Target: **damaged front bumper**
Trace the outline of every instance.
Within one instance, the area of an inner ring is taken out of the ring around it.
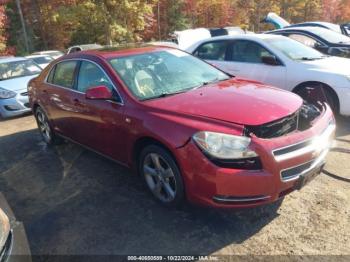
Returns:
[[[190,141],[186,146],[178,149],[177,159],[181,168],[186,188],[186,193],[189,200],[198,204],[221,208],[239,208],[252,207],[269,203],[276,201],[294,190],[299,189],[313,178],[315,174],[319,173],[325,162],[325,158],[332,143],[335,133],[334,117],[331,110],[328,105],[324,105],[324,109],[318,117],[312,122],[312,126],[306,130],[301,131],[297,130],[288,134],[279,137],[269,138],[264,138],[252,137],[251,147],[259,156],[262,164],[262,168],[258,170],[246,170],[240,169],[219,167],[201,152],[194,142]],[[312,147],[308,147],[306,150],[293,145],[301,145],[306,141],[313,141]],[[288,177],[291,179],[284,179],[281,175],[284,170],[290,170],[289,174],[293,172],[293,177]],[[188,161],[188,159],[196,159],[196,161]]]

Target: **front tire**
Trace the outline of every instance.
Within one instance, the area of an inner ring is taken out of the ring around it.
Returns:
[[[43,110],[39,107],[35,110],[35,116],[39,131],[45,143],[49,145],[54,145],[62,143],[62,139],[56,135],[52,129],[50,124],[48,118]]]
[[[180,171],[172,155],[168,151],[161,147],[156,145],[149,145],[142,150],[138,161],[138,170],[144,181],[147,187],[157,200],[164,205],[173,207],[178,206],[183,202],[185,193],[184,192],[184,186]]]

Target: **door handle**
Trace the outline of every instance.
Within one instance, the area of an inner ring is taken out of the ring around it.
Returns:
[[[73,98],[74,105],[77,106],[81,106],[81,107],[85,105],[81,102],[80,101],[79,99],[75,98],[74,100]]]
[[[45,94],[46,94],[49,92],[45,89],[41,91]]]

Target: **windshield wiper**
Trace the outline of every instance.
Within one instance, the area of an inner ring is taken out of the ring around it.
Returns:
[[[142,101],[151,100],[153,99],[162,98],[178,94],[183,93],[184,93],[190,90],[191,89],[187,89],[183,90],[175,92],[164,92],[158,95],[142,99],[140,100]]]
[[[312,61],[316,60],[323,59],[323,57],[303,57],[297,60],[309,61]]]
[[[192,89],[197,89],[212,83],[223,81],[227,80],[230,78],[224,79],[220,79],[217,77],[213,79],[208,81],[203,82],[198,85],[193,87]]]

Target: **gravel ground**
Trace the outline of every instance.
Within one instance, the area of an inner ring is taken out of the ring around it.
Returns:
[[[187,205],[177,210],[163,208],[156,203],[145,190],[140,180],[129,171],[110,161],[70,143],[52,148],[46,147],[37,131],[33,115],[14,119],[0,121],[0,188],[10,204],[18,220],[24,223],[33,254],[161,254],[244,255],[248,254],[265,255],[350,255],[350,119],[341,119],[338,124],[337,142],[329,156],[326,168],[328,175],[320,175],[301,191],[294,192],[286,197],[284,201],[265,207],[242,211],[206,209]]]

